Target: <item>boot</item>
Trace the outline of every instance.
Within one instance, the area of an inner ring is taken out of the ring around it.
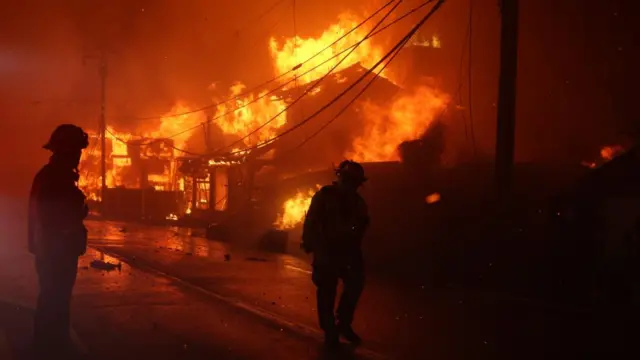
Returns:
[[[325,347],[332,349],[333,349],[337,348],[340,344],[339,337],[339,333],[335,331],[328,331],[330,332],[325,332],[325,336],[324,341]]]
[[[350,325],[340,325],[339,323],[338,328],[339,334],[346,340],[351,343],[355,345],[358,345],[362,343],[362,339],[356,334]]]

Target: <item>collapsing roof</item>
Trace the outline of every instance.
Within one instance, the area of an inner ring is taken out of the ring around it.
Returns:
[[[272,146],[276,149],[274,162],[288,170],[305,169],[312,167],[321,167],[343,157],[351,144],[353,138],[362,131],[362,118],[358,115],[363,102],[369,101],[380,104],[386,103],[402,89],[385,78],[372,73],[366,74],[368,70],[357,64],[344,70],[330,75],[318,82],[314,82],[282,91],[279,95],[289,104],[295,103],[288,112],[288,122],[280,131],[291,131],[291,133],[283,137]],[[309,118],[344,92],[343,96],[314,117]],[[357,96],[372,79],[375,79],[362,95]],[[367,74],[360,83],[353,85],[357,80]],[[345,106],[344,112],[340,113]]]

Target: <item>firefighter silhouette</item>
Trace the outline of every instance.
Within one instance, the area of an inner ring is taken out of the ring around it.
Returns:
[[[36,351],[48,358],[71,350],[70,333],[70,303],[77,272],[78,257],[85,253],[87,244],[87,231],[83,222],[88,213],[85,196],[77,186],[79,177],[77,169],[82,152],[88,145],[88,136],[82,129],[74,125],[64,124],[56,128],[44,148],[52,152],[49,162],[38,172],[34,179],[30,194],[28,240],[29,251],[34,255],[39,284],[39,292],[34,324],[34,338]]]
[[[320,189],[313,197],[304,222],[302,241],[302,248],[308,253],[314,253],[312,279],[317,288],[317,304],[320,328],[325,332],[325,345],[330,346],[338,345],[340,335],[351,343],[358,344],[362,341],[352,328],[353,317],[364,286],[365,276],[361,243],[369,221],[368,210],[365,202],[358,192],[359,187],[367,180],[362,165],[352,161],[343,161],[336,170],[337,181]],[[343,291],[336,311],[337,323],[334,314],[338,280],[343,281]]]

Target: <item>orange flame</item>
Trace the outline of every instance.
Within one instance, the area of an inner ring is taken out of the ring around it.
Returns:
[[[425,202],[428,204],[433,204],[438,202],[441,200],[441,196],[439,193],[435,192],[425,197]]]
[[[348,50],[335,58],[333,56],[359,43],[372,28],[372,24],[366,24],[353,31],[311,60],[307,60],[353,29],[361,21],[360,17],[346,12],[317,37],[298,37],[279,40],[270,38],[269,47],[276,75],[281,75],[295,69],[293,76],[299,76],[299,82],[305,84],[321,78],[342,59],[345,60],[334,70],[338,72],[356,64],[369,68],[383,56],[385,49],[373,38],[363,42],[345,59]],[[365,125],[363,134],[354,140],[347,157],[360,161],[384,161],[398,159],[397,148],[403,141],[416,139],[426,131],[436,117],[448,104],[449,98],[435,89],[424,86],[397,98],[388,107],[367,103],[363,106]],[[108,137],[107,172],[107,186],[139,187],[140,183],[133,180],[132,155],[125,142],[138,140],[144,144],[148,138],[161,139],[170,137],[175,148],[187,150],[191,136],[202,133],[189,130],[206,121],[205,113],[201,112],[174,116],[173,114],[189,112],[190,108],[183,103],[178,103],[164,119],[138,130],[135,134],[120,132],[110,128]],[[244,139],[240,148],[255,146],[275,137],[287,121],[286,102],[277,96],[267,96],[262,92],[243,95],[234,101],[223,103],[216,107],[217,119],[213,122],[225,134]],[[162,173],[153,173],[146,179],[158,189],[167,190],[184,190],[184,180],[175,179],[176,163],[173,159],[182,153],[173,149],[155,149],[156,154],[144,153],[143,157],[158,156],[169,163]],[[81,180],[81,185],[90,198],[99,201],[99,185],[101,181],[99,173],[100,148],[94,144],[83,156],[81,168],[88,170]],[[275,225],[282,228],[292,227],[301,222],[313,194],[312,190],[299,193],[283,205],[283,210]],[[238,83],[230,87],[230,95],[235,97],[245,90],[244,84]],[[433,36],[428,46],[440,47],[440,40]],[[333,74],[338,84],[347,80],[339,74]],[[393,82],[391,74],[386,70],[382,75]],[[425,39],[413,39],[414,43],[427,44]],[[241,156],[247,153],[243,150],[232,150]],[[281,112],[283,113],[268,124],[263,125]],[[97,142],[95,135],[91,141]]]
[[[592,169],[594,169],[601,165],[606,163],[616,157],[623,153],[625,150],[622,146],[618,145],[614,145],[610,146],[603,146],[600,150],[600,157],[594,161],[583,161],[581,164]]]
[[[450,100],[449,96],[433,88],[421,85],[409,93],[404,94],[394,99],[390,105],[383,106],[369,102],[363,104],[363,112],[365,120],[365,127],[364,134],[354,140],[351,150],[344,157],[363,162],[388,161],[399,160],[398,147],[402,142],[417,139],[421,136],[446,108]]]
[[[281,44],[274,38],[270,38],[270,48],[275,68],[276,74],[281,75],[299,66],[296,71],[299,76],[298,80],[304,84],[318,79],[327,74],[331,68],[338,65],[334,72],[340,71],[358,63],[364,67],[369,68],[377,62],[383,55],[383,49],[379,46],[372,44],[371,40],[363,42],[344,60],[350,49],[340,55],[336,55],[360,42],[372,28],[369,22],[345,36],[349,31],[357,26],[361,20],[353,14],[346,13],[339,16],[337,23],[330,25],[318,38],[303,38],[298,36],[284,40]],[[321,51],[334,42],[337,42],[326,50]],[[343,36],[345,37],[339,41],[336,41]],[[338,64],[343,59],[343,63]]]
[[[232,102],[226,102],[218,105],[217,110],[218,115],[214,122],[225,134],[231,134],[241,138],[246,138],[243,141],[246,146],[254,146],[260,143],[267,141],[275,136],[277,129],[286,124],[287,118],[285,110],[286,106],[284,101],[275,96],[265,96],[266,91],[256,96],[249,94]],[[244,91],[245,87],[242,83],[238,83],[231,87],[231,96],[236,97]],[[273,117],[275,119],[259,130],[255,131],[259,127],[270,121]]]
[[[132,167],[132,156],[130,146],[141,146],[126,144],[133,141],[146,144],[152,139],[165,139],[171,137],[175,148],[184,149],[191,134],[187,130],[197,126],[206,120],[205,116],[201,113],[184,114],[191,111],[189,107],[183,104],[179,103],[170,110],[166,117],[161,118],[154,128],[148,127],[141,131],[139,135],[118,131],[112,127],[108,127],[106,134],[106,143],[108,152],[106,156],[107,165],[106,178],[106,184],[108,188],[120,187],[137,188],[141,185],[139,175]],[[90,200],[100,201],[101,179],[99,161],[102,150],[99,145],[99,137],[97,133],[91,133],[91,145],[82,155],[80,165],[81,176],[78,184]],[[147,149],[139,155],[145,157],[150,156],[165,160],[164,170],[160,173],[152,173],[147,176],[147,182],[157,190],[170,190],[177,186],[173,180],[176,170],[176,164],[173,160],[174,156],[181,155],[179,151],[160,147],[156,149]],[[183,115],[171,116],[178,113]]]
[[[274,224],[276,228],[281,230],[294,228],[303,221],[307,211],[311,203],[311,200],[315,193],[320,187],[320,185],[316,185],[317,189],[311,189],[304,191],[298,191],[295,196],[285,201],[282,207],[282,211],[278,216]]]
[[[143,132],[144,137],[160,139],[171,137],[174,143],[174,146],[181,149],[185,148],[188,140],[193,135],[193,131],[186,131],[195,128],[199,125],[207,121],[205,114],[202,112],[189,113],[193,110],[183,102],[178,102],[164,117],[160,119],[160,123],[157,128],[152,130]],[[174,114],[183,114],[179,115],[174,116]]]
[[[615,146],[605,146],[601,148],[600,153],[601,158],[606,161],[610,161],[610,160],[624,152],[624,148],[623,147],[618,145],[613,145]]]

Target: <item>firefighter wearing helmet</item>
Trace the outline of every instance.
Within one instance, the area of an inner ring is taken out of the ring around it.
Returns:
[[[358,302],[364,287],[364,270],[361,243],[369,223],[369,218],[366,204],[363,198],[359,195],[358,190],[367,179],[362,166],[358,163],[351,161],[343,161],[336,170],[337,181],[320,189],[313,197],[305,219],[302,238],[302,248],[308,253],[314,253],[312,279],[317,288],[317,306],[320,326],[325,334],[325,344],[330,347],[338,346],[340,335],[351,343],[358,344],[362,341],[351,327]],[[337,323],[334,312],[338,281],[343,281],[343,291],[336,311]]]
[[[77,185],[79,175],[77,170],[82,152],[88,145],[88,136],[81,128],[74,125],[66,124],[56,128],[44,148],[52,152],[49,162],[35,175],[30,194],[28,239],[29,251],[35,255],[37,272],[39,281],[39,292],[34,327],[34,337],[36,349],[42,356],[49,357],[53,354],[64,354],[72,350],[69,333],[70,319],[70,303],[77,272],[78,257],[85,253],[87,244],[87,231],[83,222],[88,213],[84,195]]]

